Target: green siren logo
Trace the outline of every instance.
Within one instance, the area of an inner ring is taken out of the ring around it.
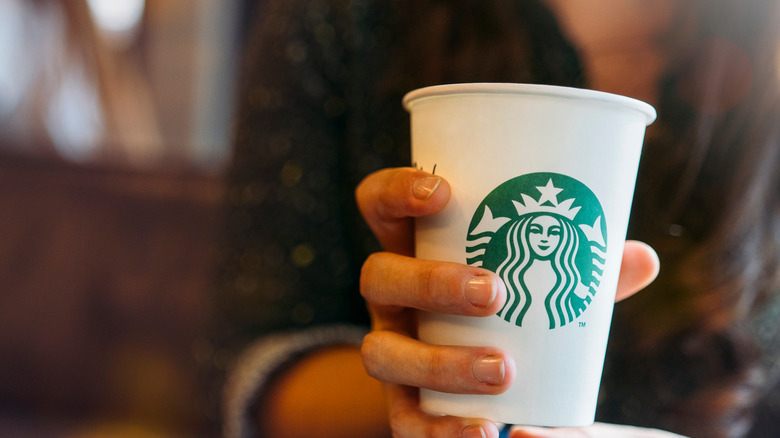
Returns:
[[[550,329],[562,327],[580,316],[591,302],[599,287],[606,257],[606,222],[601,205],[591,190],[579,181],[564,175],[553,173],[534,173],[517,177],[505,182],[492,191],[478,207],[470,224],[467,239],[467,264],[493,270],[504,280],[509,294],[507,302],[497,315],[510,323],[520,326],[532,306],[544,305]]]

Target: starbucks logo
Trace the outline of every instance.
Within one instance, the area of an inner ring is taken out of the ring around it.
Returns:
[[[534,173],[520,176],[507,181],[493,190],[478,207],[470,223],[467,238],[467,264],[495,271],[505,282],[509,295],[507,302],[497,315],[513,325],[522,326],[524,318],[533,306],[544,306],[549,322],[549,329],[559,328],[573,321],[583,313],[597,292],[603,273],[606,256],[606,222],[600,202],[589,188],[573,178],[555,173]]]

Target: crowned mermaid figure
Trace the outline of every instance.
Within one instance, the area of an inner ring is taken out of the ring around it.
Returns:
[[[601,227],[600,213],[593,226],[575,223],[581,206],[573,207],[574,197],[558,203],[557,195],[564,189],[556,188],[551,178],[546,185],[535,187],[541,194],[538,199],[524,193],[520,193],[520,200],[512,200],[516,214],[511,217],[494,217],[489,205],[485,205],[482,219],[472,231],[470,236],[480,236],[469,240],[473,256],[468,262],[474,266],[483,266],[496,272],[506,284],[510,296],[497,316],[520,327],[531,306],[543,304],[549,320],[549,328],[554,329],[566,325],[578,317],[592,301],[600,280],[605,247]]]

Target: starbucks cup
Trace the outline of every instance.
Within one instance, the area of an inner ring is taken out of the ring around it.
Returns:
[[[412,124],[412,157],[416,167],[446,178],[452,186],[452,198],[442,212],[416,221],[416,257],[423,259],[457,262],[495,271],[507,286],[508,302],[496,315],[480,318],[427,313],[419,314],[419,339],[430,344],[499,347],[512,355],[518,368],[513,385],[501,395],[456,395],[421,389],[421,407],[429,413],[488,418],[503,423],[545,426],[584,426],[593,422],[635,180],[645,129],[656,117],[653,107],[637,100],[596,91],[541,85],[479,83],[435,86],[410,92],[404,99]]]

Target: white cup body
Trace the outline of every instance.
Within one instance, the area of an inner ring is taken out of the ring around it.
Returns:
[[[442,345],[491,346],[504,349],[516,360],[517,374],[511,389],[500,395],[456,395],[421,389],[421,407],[431,413],[488,418],[502,423],[548,426],[582,426],[593,422],[626,231],[645,128],[656,118],[652,106],[629,98],[587,90],[524,84],[460,84],[431,87],[410,92],[403,100],[412,122],[412,158],[417,167],[448,179],[453,195],[443,212],[416,220],[416,256],[423,259],[449,261],[480,266],[499,272],[510,290],[508,304],[499,314],[482,318],[420,313],[419,334],[421,341]]]

